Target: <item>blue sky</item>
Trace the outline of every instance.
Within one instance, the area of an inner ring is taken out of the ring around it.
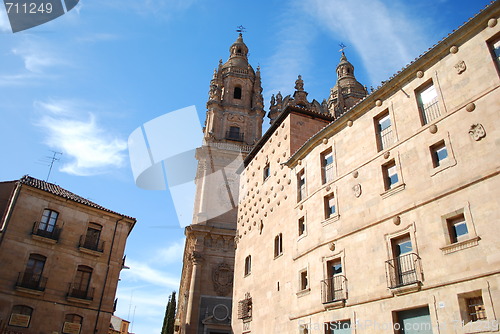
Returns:
[[[195,105],[203,123],[210,78],[220,59],[227,60],[229,47],[237,37],[236,26],[243,25],[247,30],[243,37],[250,50],[250,63],[261,66],[263,88],[267,109],[270,96],[280,90],[284,95],[293,93],[294,82],[298,74],[302,75],[310,99],[324,100],[335,83],[335,68],[340,57],[338,44],[342,42],[348,46],[344,52],[354,65],[357,79],[368,87],[378,85],[486,6],[489,0],[348,0],[255,0],[251,1],[203,0],[81,0],[77,7],[62,17],[35,28],[14,34],[10,30],[4,8],[0,7],[0,135],[3,144],[0,148],[0,180],[14,180],[26,174],[42,179],[47,178],[48,166],[42,161],[54,151],[64,152],[60,161],[56,163],[49,180],[111,209],[137,218],[138,222],[127,243],[127,263],[132,269],[123,271],[117,295],[119,299],[117,315],[133,321],[133,331],[139,334],[160,333],[167,297],[179,285],[184,238],[168,192],[141,190],[134,185],[127,149],[127,138],[133,130],[152,119],[173,110]]]

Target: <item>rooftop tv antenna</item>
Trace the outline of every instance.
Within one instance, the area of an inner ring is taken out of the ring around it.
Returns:
[[[53,153],[52,157],[48,156],[45,158],[48,158],[50,160],[49,165],[50,166],[49,169],[48,174],[46,180],[46,182],[48,182],[51,172],[54,162],[59,161],[60,161],[60,158],[57,157],[57,155],[62,155],[62,152],[52,151]]]

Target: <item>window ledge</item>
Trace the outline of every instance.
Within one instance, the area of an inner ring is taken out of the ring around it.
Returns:
[[[85,253],[94,256],[98,257],[102,256],[103,252],[96,251],[83,247],[79,247],[79,250],[83,253]]]
[[[41,236],[34,234],[32,234],[32,239],[43,242],[49,244],[56,244],[57,242],[57,240]]]
[[[244,278],[250,276],[251,275],[251,271],[250,273],[244,275]]]
[[[32,295],[36,296],[40,296],[45,292],[42,290],[43,291],[39,290],[26,288],[18,286],[16,286],[15,289],[16,291]]]
[[[473,322],[469,322],[463,326],[463,333],[468,333],[466,334],[473,333],[495,332],[499,330],[499,321],[497,320],[480,320]]]
[[[297,242],[306,237],[307,235],[306,231],[305,233],[304,233],[299,236],[298,235]]]
[[[325,226],[330,224],[334,222],[339,220],[340,219],[340,215],[338,214],[336,214],[332,216],[321,222],[322,226]]]
[[[451,244],[440,248],[446,256],[447,253],[448,254],[472,247],[477,246],[480,239],[480,237],[474,237],[467,240],[462,241]]]
[[[451,161],[447,161],[449,162],[444,163],[440,166],[433,168],[430,175],[431,177],[437,174],[442,171],[454,166],[457,164],[455,160],[454,159]]]
[[[68,296],[66,297],[69,302],[77,303],[82,304],[89,305],[93,302],[92,301],[91,299],[82,299]]]
[[[347,302],[343,299],[341,300],[337,300],[324,303],[323,302],[325,310],[331,310],[345,307],[345,302]]]
[[[421,289],[421,285],[422,285],[420,281],[414,283],[390,289],[393,295],[398,295],[398,296],[407,294],[419,291]]]
[[[278,255],[273,258],[276,259],[277,259],[281,257],[282,255],[283,257],[283,252]]]
[[[296,293],[297,297],[302,297],[306,295],[310,294],[311,290],[312,289],[308,288],[303,290],[302,290]]]
[[[397,193],[405,189],[405,183],[401,183],[388,190],[380,194],[383,199],[384,199]]]

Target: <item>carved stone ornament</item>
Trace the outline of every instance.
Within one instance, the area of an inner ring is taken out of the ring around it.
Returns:
[[[470,136],[476,141],[478,141],[485,137],[486,135],[485,129],[484,129],[483,125],[478,123],[479,124],[476,124],[472,125],[469,131]]]
[[[455,54],[457,53],[459,49],[458,48],[458,47],[454,45],[450,47],[450,53]]]
[[[488,22],[488,27],[492,28],[496,26],[498,20],[495,18],[491,18]]]
[[[219,296],[225,296],[232,290],[233,282],[233,269],[226,263],[222,263],[217,266],[213,268],[212,274],[212,278],[214,286],[214,289]]]
[[[358,171],[354,171],[352,174],[353,177],[356,178],[359,176],[359,172]]]
[[[416,72],[416,76],[419,78],[422,78],[424,76],[424,72],[420,70]]]
[[[457,72],[459,75],[463,73],[464,71],[465,73],[466,67],[465,61],[461,60],[463,61],[460,61],[454,66],[457,71]]]
[[[397,216],[393,218],[393,222],[396,226],[400,225],[401,221],[401,220],[400,216]]]
[[[467,112],[471,112],[475,110],[476,106],[475,103],[471,102],[472,103],[467,104],[465,108]]]
[[[432,135],[433,134],[437,133],[438,129],[436,125],[434,124],[433,124],[429,127],[429,131]]]
[[[194,251],[190,254],[190,259],[193,264],[198,264],[202,262],[203,258],[202,254],[200,252]]]
[[[332,242],[334,241],[330,242],[328,246],[331,251],[334,251],[336,247],[334,242]]]
[[[360,197],[362,193],[362,189],[360,184],[357,184],[353,186],[353,189],[352,187],[355,197],[359,198]]]

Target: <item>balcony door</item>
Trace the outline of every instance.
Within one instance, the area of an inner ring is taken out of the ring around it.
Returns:
[[[404,236],[393,240],[393,247],[394,261],[396,276],[396,284],[400,286],[413,283],[416,281],[416,272],[415,267],[414,258],[411,256],[413,252],[413,248],[411,240],[409,234]]]

